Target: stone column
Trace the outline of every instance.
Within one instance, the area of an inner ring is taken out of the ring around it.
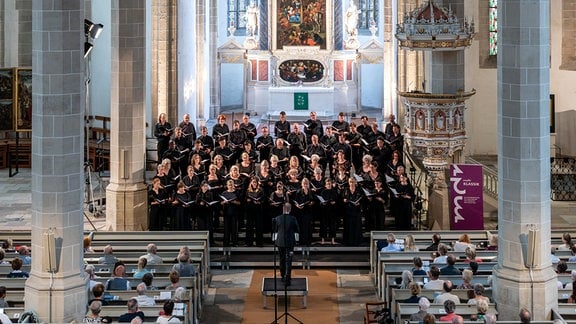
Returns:
[[[86,312],[87,280],[83,275],[83,247],[82,242],[84,218],[82,208],[84,184],[83,169],[83,123],[85,102],[83,61],[84,37],[84,1],[52,1],[49,7],[44,0],[34,0],[32,8],[33,25],[32,29],[33,41],[32,61],[33,79],[32,184],[31,188],[32,200],[32,264],[30,276],[25,285],[25,308],[36,311],[44,322],[80,322]],[[53,272],[48,266],[49,249],[43,238],[48,231],[54,234],[54,254]]]
[[[145,182],[145,89],[146,39],[145,35],[146,9],[146,0],[112,0],[112,39],[111,58],[112,62],[111,75],[111,104],[110,109],[111,125],[110,148],[110,183],[107,188],[106,195],[107,209],[106,226],[108,230],[130,231],[147,230],[148,226],[147,207],[147,194]]]
[[[550,191],[549,114],[549,57],[550,53],[549,36],[549,0],[509,0],[499,3],[498,86],[498,156],[499,194],[498,205],[499,247],[498,264],[494,270],[494,281],[493,296],[498,305],[499,320],[517,320],[520,308],[524,307],[531,311],[533,320],[550,320],[551,311],[557,304],[556,274],[551,266],[550,253],[551,242]],[[531,228],[539,230],[540,240],[536,242],[534,249],[535,261],[532,271],[527,267],[526,258],[531,251],[527,243],[527,234]]]
[[[197,50],[196,44],[195,23],[195,2],[187,0],[179,0],[177,13],[178,17],[178,33],[178,48],[181,49],[177,52],[178,94],[178,116],[182,116],[186,113],[190,114],[191,120],[198,129],[197,117],[198,117],[196,107],[196,98],[197,94],[196,87],[198,73],[196,73],[196,68],[197,52],[203,52]],[[199,135],[200,130],[196,129]]]

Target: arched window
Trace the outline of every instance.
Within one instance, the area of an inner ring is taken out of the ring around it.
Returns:
[[[497,55],[497,47],[498,17],[497,19],[498,13],[498,0],[489,0],[489,30],[489,55]]]
[[[246,31],[246,9],[250,4],[250,0],[228,0],[228,20],[228,26],[234,26],[236,29],[236,35],[240,36],[245,35]]]
[[[378,22],[378,0],[359,0],[358,8],[361,12],[360,14],[360,18],[358,22],[358,30],[360,34],[370,35],[369,29],[372,20]]]

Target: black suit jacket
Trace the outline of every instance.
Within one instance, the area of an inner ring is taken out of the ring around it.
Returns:
[[[296,244],[295,233],[299,233],[299,226],[297,221],[295,217],[289,214],[283,214],[274,218],[273,227],[273,232],[277,234],[276,245],[280,247],[293,248]]]

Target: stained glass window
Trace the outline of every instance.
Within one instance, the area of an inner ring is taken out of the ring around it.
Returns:
[[[228,26],[234,26],[236,29],[236,35],[241,35],[245,33],[246,29],[246,7],[250,4],[250,0],[228,0]]]
[[[497,18],[498,12],[497,6],[498,0],[489,0],[489,55],[497,55],[497,40],[498,22]]]
[[[378,1],[374,0],[360,0],[358,7],[360,11],[360,15],[358,25],[358,30],[364,30],[368,31],[370,27],[372,21],[378,22],[377,12],[378,14],[378,9],[377,7]]]

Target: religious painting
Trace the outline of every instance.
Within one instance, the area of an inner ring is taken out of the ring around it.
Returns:
[[[14,101],[14,70],[10,68],[11,69],[0,69],[0,131],[10,131],[14,129],[14,117],[13,113],[14,107],[13,103]]]
[[[424,130],[426,126],[425,114],[422,110],[418,110],[415,114],[415,129],[420,130]]]
[[[24,69],[16,69],[16,131],[32,131],[32,70],[28,68]]]
[[[436,111],[434,118],[434,122],[435,130],[438,131],[445,131],[446,129],[446,116],[444,112],[440,111],[438,111],[437,113]]]
[[[324,76],[324,68],[323,64],[315,60],[309,60],[304,59],[300,60],[291,60],[283,61],[279,66],[279,70],[278,72],[281,79],[287,82],[306,83],[314,82],[322,80]]]
[[[326,49],[326,0],[277,0],[277,49],[283,49],[284,46],[320,46],[321,49]]]

